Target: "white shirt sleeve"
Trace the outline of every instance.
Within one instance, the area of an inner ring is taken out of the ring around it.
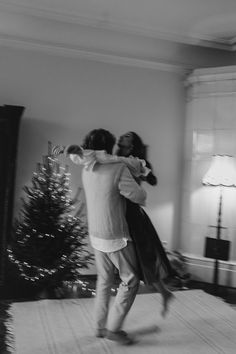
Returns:
[[[146,191],[135,181],[127,167],[125,167],[122,172],[119,183],[118,188],[119,186],[120,194],[122,195],[126,198],[138,204],[145,205],[146,195]]]
[[[81,157],[79,155],[75,154],[68,154],[67,156],[71,159],[73,163],[80,165],[84,164],[83,163],[83,159],[81,159]]]

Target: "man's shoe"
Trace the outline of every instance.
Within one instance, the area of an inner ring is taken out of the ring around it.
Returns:
[[[95,333],[96,337],[99,338],[104,338],[106,335],[106,331],[108,331],[104,328],[100,329],[97,329]]]
[[[134,343],[134,340],[128,336],[126,332],[122,331],[113,332],[108,330],[106,332],[106,339],[117,342],[118,343],[124,345],[130,345]]]

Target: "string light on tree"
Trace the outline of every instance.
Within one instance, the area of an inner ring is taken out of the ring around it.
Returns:
[[[62,168],[59,164],[57,159],[52,156],[51,152],[52,146],[50,142],[48,144],[48,155],[43,156],[43,163],[37,163],[36,171],[32,175],[32,185],[23,187],[27,197],[22,199],[23,205],[19,216],[15,221],[11,246],[8,250],[8,255],[10,260],[16,267],[21,278],[44,289],[50,287],[59,287],[65,281],[69,281],[73,282],[78,280],[80,276],[80,272],[82,268],[87,268],[93,258],[89,251],[86,248],[87,229],[80,215],[72,216],[70,212],[75,211],[75,205],[81,202],[71,198],[71,190],[69,187],[69,177],[68,166]]]

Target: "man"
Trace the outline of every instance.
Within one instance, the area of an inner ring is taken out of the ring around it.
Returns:
[[[95,319],[96,337],[107,337],[105,338],[124,344],[132,344],[132,340],[122,329],[123,323],[133,303],[137,293],[139,285],[138,266],[134,246],[131,240],[129,233],[125,215],[126,211],[126,204],[125,197],[138,204],[144,204],[146,197],[146,192],[136,183],[129,170],[123,162],[118,163],[104,164],[97,163],[83,168],[82,175],[82,180],[86,198],[89,233],[91,244],[94,249],[97,269],[97,279],[95,309]],[[83,149],[96,150],[103,154],[111,154],[115,143],[115,138],[109,131],[102,129],[97,129],[90,132],[86,137],[83,144]],[[111,288],[114,281],[114,268],[118,270],[121,281],[116,297],[112,306],[109,311],[109,303],[111,292]],[[76,153],[73,147],[66,150],[73,161],[76,162],[72,155]]]

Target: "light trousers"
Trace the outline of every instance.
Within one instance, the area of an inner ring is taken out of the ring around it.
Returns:
[[[97,270],[97,280],[95,306],[95,323],[96,329],[101,329],[106,328],[111,331],[115,332],[120,330],[127,315],[135,299],[139,286],[139,282],[137,261],[133,243],[128,241],[126,247],[114,252],[102,252],[95,249],[95,255]],[[109,305],[111,294],[111,289],[114,282],[114,269],[117,268],[121,282],[117,292],[117,294],[110,309],[109,310]]]

